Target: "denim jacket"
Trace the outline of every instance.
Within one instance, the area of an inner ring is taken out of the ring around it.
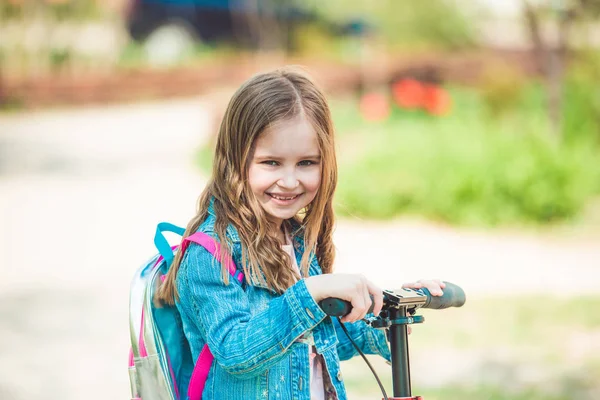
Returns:
[[[327,316],[309,294],[303,278],[280,295],[260,285],[241,284],[233,277],[226,286],[222,280],[220,263],[204,248],[192,243],[186,251],[177,276],[178,304],[186,337],[190,344],[193,358],[197,359],[206,342],[214,357],[203,393],[203,400],[293,399],[310,400],[309,351],[308,344],[297,339],[312,330],[316,351],[322,358],[325,386],[325,399],[347,399],[339,363],[358,354],[339,325],[338,321]],[[390,352],[384,333],[359,321],[345,324],[353,339],[365,354],[378,354],[389,360]],[[242,249],[240,239],[234,227],[230,225],[225,233],[232,246],[232,257],[237,267],[241,270]],[[198,229],[216,239],[214,213],[209,208],[209,215]],[[298,265],[305,249],[302,237],[293,236],[293,242]],[[310,276],[323,273],[313,255],[310,265]]]

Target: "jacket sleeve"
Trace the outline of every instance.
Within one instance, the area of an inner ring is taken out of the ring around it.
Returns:
[[[388,343],[384,331],[377,329],[371,327],[361,320],[353,323],[343,323],[352,339],[364,354],[377,354],[391,362],[391,355]],[[338,355],[341,361],[347,360],[359,354],[354,347],[341,327],[337,318],[332,318],[338,339],[338,343],[337,347]]]
[[[252,304],[239,282],[232,278],[227,286],[222,280],[220,263],[203,247],[195,244],[190,244],[183,259],[178,273],[177,284],[180,304],[190,312],[217,362],[230,373],[242,378],[251,378],[259,375],[279,360],[296,340],[305,333],[311,330],[327,316],[310,295],[303,279],[291,287],[281,295],[270,300],[266,308],[257,313],[251,313]]]

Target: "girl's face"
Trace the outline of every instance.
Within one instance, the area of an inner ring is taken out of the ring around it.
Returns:
[[[250,188],[269,217],[279,227],[283,220],[291,218],[308,205],[315,197],[319,188],[321,179],[321,161],[316,131],[304,117],[298,117],[288,121],[283,121],[275,124],[260,135],[256,141],[254,154],[250,163],[248,176]]]

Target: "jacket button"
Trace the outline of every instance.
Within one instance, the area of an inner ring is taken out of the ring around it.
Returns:
[[[306,307],[306,311],[310,318],[314,320],[315,318],[311,311],[307,308]]]
[[[340,383],[343,379],[343,377],[341,371],[338,371],[337,376],[338,381],[340,381]]]
[[[303,381],[301,376],[300,378],[299,376],[298,381],[299,390],[302,391],[303,385]]]

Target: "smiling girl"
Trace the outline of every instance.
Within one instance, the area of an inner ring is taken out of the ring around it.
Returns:
[[[347,337],[341,331],[340,322],[327,317],[317,303],[325,297],[337,297],[351,302],[354,310],[342,320],[360,349],[366,354],[378,354],[389,360],[390,354],[384,333],[369,327],[361,320],[373,302],[375,315],[382,307],[382,290],[361,275],[332,273],[334,250],[332,239],[334,218],[332,202],[337,180],[333,125],[327,101],[315,84],[299,69],[286,68],[255,76],[242,85],[233,96],[226,110],[218,135],[211,180],[200,197],[197,215],[188,224],[185,236],[201,230],[221,244],[222,260],[230,256],[246,279],[241,282],[230,278],[226,262],[220,263],[202,246],[191,244],[183,255],[178,253],[158,294],[159,301],[177,306],[194,359],[198,359],[201,350],[206,343],[214,357],[203,391],[203,399],[347,399],[339,363],[357,354]]]

